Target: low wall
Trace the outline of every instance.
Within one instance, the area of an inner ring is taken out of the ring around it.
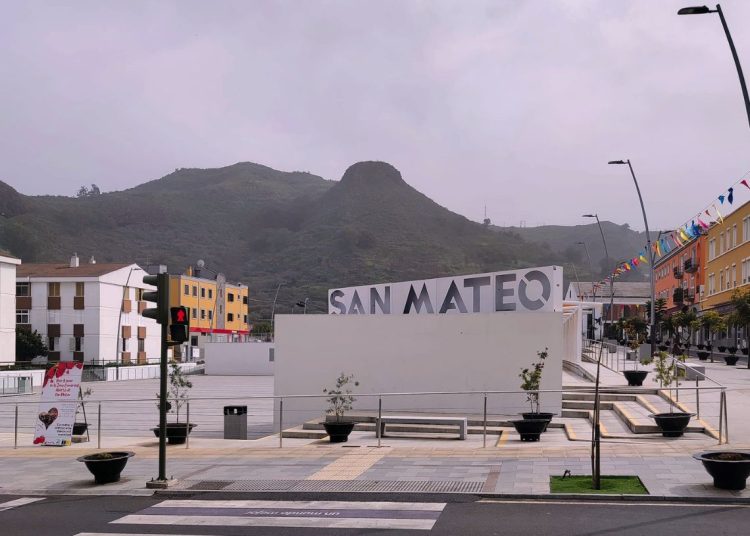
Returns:
[[[541,389],[560,390],[562,385],[563,335],[563,313],[544,313],[500,312],[484,314],[420,315],[276,315],[276,361],[274,395],[315,394],[333,386],[340,372],[353,373],[361,384],[353,391],[361,393],[431,392],[431,395],[403,395],[383,397],[383,411],[387,413],[416,412],[439,414],[482,415],[484,398],[482,394],[441,394],[446,391],[513,391],[513,393],[488,395],[489,415],[514,416],[523,411],[529,411],[525,394],[520,391],[519,372],[537,360],[537,351],[549,348],[541,384]],[[284,427],[324,415],[325,397],[284,400]],[[542,393],[542,411],[559,413],[561,409],[561,393]],[[353,410],[377,411],[379,398],[359,396]]]
[[[106,373],[106,381],[140,380],[145,379],[160,378],[160,365],[138,365],[136,366],[112,367],[105,367]],[[192,372],[201,367],[194,363],[181,363],[180,367],[182,371],[187,373]]]
[[[204,357],[207,375],[227,376],[258,375],[274,375],[274,343],[253,342],[241,343],[224,343],[216,342],[204,344]]]

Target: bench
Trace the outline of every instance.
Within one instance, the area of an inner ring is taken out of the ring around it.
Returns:
[[[407,424],[430,425],[445,425],[458,427],[459,439],[465,440],[467,432],[467,418],[463,417],[446,417],[424,416],[382,416],[380,420],[380,437],[385,437],[385,429],[387,424]]]

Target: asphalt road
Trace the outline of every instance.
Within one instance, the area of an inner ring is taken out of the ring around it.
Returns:
[[[113,534],[124,535],[160,534],[213,536],[276,535],[315,536],[330,535],[415,535],[420,534],[449,535],[575,535],[579,536],[630,535],[666,535],[747,534],[750,521],[750,505],[672,504],[660,503],[503,501],[456,497],[459,502],[436,502],[422,498],[418,501],[409,495],[389,496],[387,503],[381,496],[374,500],[354,501],[355,497],[334,501],[319,495],[315,501],[302,501],[279,495],[274,500],[230,499],[207,495],[184,498],[109,496],[65,496],[25,497],[0,495],[0,534],[19,536],[61,536]]]

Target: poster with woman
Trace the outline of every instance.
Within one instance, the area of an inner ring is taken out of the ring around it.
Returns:
[[[50,368],[45,375],[36,423],[33,444],[49,446],[66,446],[71,444],[72,429],[75,417],[83,368],[83,362],[60,362]]]

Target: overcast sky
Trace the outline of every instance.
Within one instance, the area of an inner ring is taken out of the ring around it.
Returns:
[[[441,204],[472,219],[481,221],[485,203],[492,222],[501,225],[578,224],[584,212],[597,211],[601,218],[643,228],[637,197],[626,167],[605,165],[609,159],[631,158],[640,182],[652,229],[678,226],[750,170],[750,133],[736,72],[717,14],[678,17],[675,12],[691,0],[375,1],[201,1],[41,2],[0,0],[0,178],[26,194],[73,194],[81,184],[97,183],[103,191],[128,188],[184,167],[217,167],[248,160],[283,170],[305,170],[334,180],[358,160],[386,160],[400,169],[406,181]],[[725,0],[722,4],[746,73],[750,77],[750,0]],[[737,193],[738,201],[750,200],[750,191]]]

